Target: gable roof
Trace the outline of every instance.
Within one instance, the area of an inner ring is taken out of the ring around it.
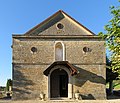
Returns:
[[[44,73],[44,75],[48,76],[49,74],[49,73],[54,66],[58,65],[62,65],[66,66],[69,70],[71,75],[73,76],[73,75],[77,74],[78,71],[77,70],[74,66],[67,61],[57,61],[55,62],[48,67],[43,73]]]
[[[47,23],[48,23],[52,20],[56,21],[55,20],[56,18],[59,19],[59,20],[64,18],[65,17],[69,19],[75,23],[77,25],[82,28],[87,32],[92,35],[96,35],[94,33],[84,26],[70,16],[68,14],[61,10],[60,10],[54,14],[39,24],[25,33],[24,35],[28,35],[35,34],[34,32],[39,30],[36,29],[43,28],[41,29],[42,30],[38,32],[42,32],[43,29],[44,31],[44,27],[42,28],[42,26],[46,24]]]

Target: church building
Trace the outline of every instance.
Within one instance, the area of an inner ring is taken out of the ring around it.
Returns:
[[[100,37],[96,35],[91,31],[60,9],[59,11],[54,14],[44,21],[28,31],[24,34],[20,35],[16,34],[12,36],[13,42],[12,46],[12,50],[13,56],[12,54],[13,76],[13,100],[24,99],[35,99],[39,98],[41,93],[44,94],[44,100],[59,99],[76,99],[75,94],[78,93],[82,100],[89,99],[106,99],[106,89],[105,85],[106,81],[106,58],[105,47],[104,45],[105,41]]]

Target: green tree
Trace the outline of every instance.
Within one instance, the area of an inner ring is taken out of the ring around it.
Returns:
[[[12,80],[10,79],[8,79],[6,85],[6,90],[9,91],[9,86],[12,86]]]
[[[113,72],[112,68],[111,67],[111,62],[107,57],[106,60],[106,83],[109,83],[109,90],[111,95],[113,91],[113,80],[116,80],[119,74],[117,73],[119,72]]]
[[[101,32],[98,34],[106,40],[106,46],[109,50],[111,53],[110,58],[110,62],[111,60],[109,67],[108,65],[109,69],[107,70],[111,71],[112,74],[116,73],[118,74],[118,78],[120,78],[120,6],[116,7],[112,6],[111,8],[110,6],[110,11],[112,12],[110,12],[112,16],[112,19],[107,23],[109,24],[105,25],[104,30],[105,28],[105,33]],[[111,87],[113,79],[109,76],[112,76],[109,74],[108,76],[110,84],[110,88]],[[119,4],[120,2],[120,0],[119,0]]]

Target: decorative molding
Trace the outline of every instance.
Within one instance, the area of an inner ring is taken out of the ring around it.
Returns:
[[[90,35],[92,36],[88,35],[46,35],[32,36],[18,35],[13,35],[12,37],[16,39],[82,39],[93,40],[91,41],[96,40],[94,41],[98,40],[101,41],[99,40],[104,41],[101,37],[97,36]]]
[[[16,63],[14,62],[11,64],[16,65],[50,65],[54,62],[48,63]],[[106,63],[72,63],[70,64],[77,65],[106,65]]]

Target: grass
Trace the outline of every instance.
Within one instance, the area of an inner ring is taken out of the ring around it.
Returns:
[[[120,90],[120,80],[114,80],[113,82],[113,86],[115,90]],[[109,87],[109,83],[107,83],[106,86],[107,89]]]
[[[120,91],[120,83],[118,83],[114,85],[114,89],[119,89]]]

